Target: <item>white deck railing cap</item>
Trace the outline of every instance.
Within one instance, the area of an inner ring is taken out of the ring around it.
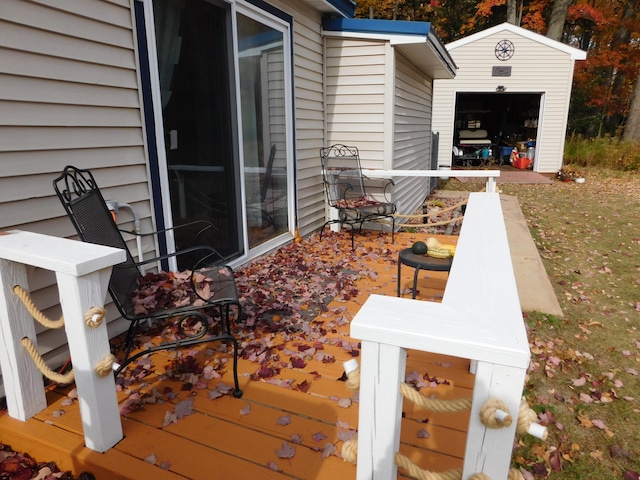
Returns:
[[[522,316],[499,197],[498,193],[471,193],[458,242],[454,261],[448,278],[442,303],[438,303],[375,295],[370,296],[351,323],[351,336],[356,338],[475,360],[523,368],[528,366],[530,358],[529,344]]]
[[[76,276],[80,276],[126,261],[126,254],[124,250],[68,239],[49,236],[32,232],[16,230],[0,232],[0,257],[18,263],[34,266],[53,271],[60,272]]]

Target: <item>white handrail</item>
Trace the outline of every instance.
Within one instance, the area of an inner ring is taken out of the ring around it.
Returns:
[[[371,169],[363,169],[363,174],[370,178],[385,178],[392,179],[395,177],[415,177],[438,178],[447,178],[452,176],[452,170],[393,170]],[[485,192],[496,192],[496,180],[500,175],[500,170],[455,170],[455,176],[465,178],[487,178]]]
[[[35,322],[13,291],[16,285],[28,292],[27,266],[37,267],[55,272],[65,324],[65,329],[73,365],[86,446],[100,452],[105,452],[124,437],[119,412],[113,375],[99,376],[93,369],[110,354],[106,320],[93,329],[85,324],[84,315],[93,307],[103,307],[112,266],[127,260],[123,250],[24,231],[13,230],[0,233],[0,359],[9,415],[24,422],[47,407],[42,377],[33,360],[20,342],[26,337],[37,346]]]
[[[466,479],[474,473],[483,472],[493,479],[507,478],[516,423],[505,429],[488,429],[480,420],[480,408],[490,398],[497,398],[503,401],[515,417],[519,410],[524,380],[530,357],[529,346],[523,322],[499,197],[498,193],[471,193],[457,245],[456,253],[441,303],[374,295],[370,296],[351,323],[351,337],[362,340],[362,358],[360,390],[357,479],[362,480],[397,478],[394,455],[398,451],[402,401],[398,384],[404,380],[407,348],[470,359],[475,366],[475,381],[462,478]]]

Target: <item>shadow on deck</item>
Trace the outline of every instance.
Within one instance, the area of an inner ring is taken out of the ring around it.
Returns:
[[[248,329],[239,325],[242,345],[264,345],[262,352],[246,351],[239,364],[240,381],[244,394],[239,400],[229,395],[217,396],[221,386],[232,384],[226,349],[216,350],[217,345],[207,345],[189,352],[156,354],[143,366],[152,372],[126,385],[119,394],[125,438],[104,454],[84,448],[79,402],[69,397],[70,388],[48,390],[48,408],[24,423],[0,412],[0,437],[4,442],[37,458],[53,461],[63,470],[92,472],[98,479],[247,479],[318,479],[355,478],[356,466],[341,459],[342,444],[354,435],[358,425],[358,395],[345,387],[342,362],[359,357],[359,342],[349,337],[349,322],[371,293],[396,296],[397,253],[417,240],[425,240],[426,234],[400,233],[392,245],[387,234],[366,233],[357,237],[355,276],[367,266],[369,273],[356,280],[357,294],[347,300],[333,299],[325,311],[309,320],[323,337],[308,339],[302,330],[284,332],[273,329]],[[404,402],[400,451],[423,469],[438,472],[462,467],[469,413],[431,413]],[[469,360],[410,351],[407,360],[408,382],[416,385],[424,395],[439,399],[470,398],[474,377],[468,373]],[[446,283],[447,273],[422,271],[418,283],[418,299],[440,301]],[[316,235],[307,240],[310,255],[350,250],[350,234],[344,231],[326,236],[320,245]],[[268,357],[277,369],[276,375],[260,373],[260,361]],[[413,269],[403,268],[402,291],[408,291],[413,280]],[[196,375],[180,368],[195,359],[200,366]],[[443,243],[455,243],[456,237],[438,236]],[[171,369],[173,376],[167,376],[167,364]]]

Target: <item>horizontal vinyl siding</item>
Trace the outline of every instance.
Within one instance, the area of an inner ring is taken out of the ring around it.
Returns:
[[[143,228],[151,229],[151,211],[131,6],[129,0],[62,0],[52,1],[2,0],[0,4],[0,229],[20,229],[63,237],[75,237],[75,231],[53,191],[52,181],[68,163],[92,170],[105,197],[132,204],[141,215]],[[60,315],[54,275],[47,271],[30,270],[29,283],[35,303],[52,319]],[[37,325],[39,350],[51,366],[60,365],[68,357],[64,330],[48,330]],[[112,335],[124,327],[120,321],[108,325]],[[125,228],[132,223],[122,211],[119,218]],[[114,307],[109,305],[109,319],[118,317]],[[155,250],[154,244],[145,244],[145,250]]]
[[[394,113],[393,169],[405,170],[429,169],[431,150],[431,109],[432,89],[431,80],[418,70],[402,55],[396,55],[395,87],[394,100],[395,104]],[[412,214],[423,202],[429,192],[429,178],[398,178],[393,189],[393,200],[397,206],[399,214]]]
[[[297,210],[299,233],[304,236],[309,234],[323,225],[325,213],[324,193],[320,168],[319,150],[324,144],[323,56],[323,48],[320,23],[322,18],[320,12],[312,10],[300,2],[279,1],[269,2],[293,17],[293,59],[295,116],[296,180]]]
[[[450,53],[459,69],[454,80],[437,80],[435,85],[434,120],[434,131],[440,131],[439,165],[450,165],[453,140],[453,116],[455,112],[455,92],[494,92],[498,85],[505,85],[507,93],[544,93],[544,117],[539,118],[536,170],[542,172],[555,172],[561,167],[568,109],[572,80],[573,62],[569,54],[518,35],[509,33],[499,33],[451,50]],[[507,61],[501,61],[496,58],[494,52],[496,43],[506,38],[514,43],[514,57]],[[492,77],[492,66],[512,66],[511,77]]]
[[[326,97],[327,119],[327,145],[339,143],[358,146],[364,166],[382,168],[382,153],[384,149],[385,115],[387,61],[386,46],[384,42],[376,42],[336,38],[326,38]]]

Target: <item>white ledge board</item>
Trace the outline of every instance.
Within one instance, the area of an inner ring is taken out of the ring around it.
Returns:
[[[73,240],[45,235],[32,232],[16,230],[0,231],[0,257],[14,262],[77,276],[82,276],[101,269],[124,262],[127,258],[124,250]]]

